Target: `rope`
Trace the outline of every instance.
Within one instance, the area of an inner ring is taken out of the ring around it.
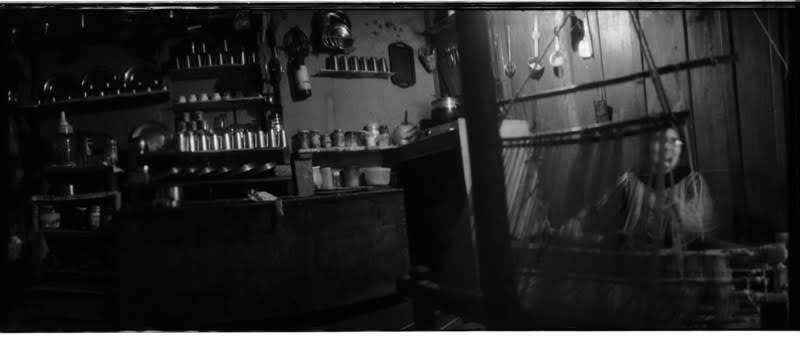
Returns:
[[[772,48],[780,59],[784,66],[785,70],[785,76],[788,76],[789,68],[788,63],[783,56],[768,30],[761,20],[759,16],[755,10],[751,11],[759,24],[764,34],[768,39]]]

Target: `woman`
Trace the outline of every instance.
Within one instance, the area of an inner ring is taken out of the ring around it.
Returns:
[[[624,248],[635,249],[681,247],[686,247],[692,242],[704,241],[714,228],[713,203],[706,182],[698,172],[693,172],[685,167],[678,167],[682,153],[683,143],[676,128],[670,128],[656,134],[649,146],[650,155],[649,164],[645,170],[625,172],[618,180],[614,190],[604,195],[596,204],[587,206],[555,232],[558,237],[575,240],[588,237]],[[599,214],[610,205],[613,199],[620,207],[611,218]]]

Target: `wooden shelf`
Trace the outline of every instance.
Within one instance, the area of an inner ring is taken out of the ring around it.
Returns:
[[[66,111],[70,116],[78,114],[83,114],[104,111],[124,109],[135,107],[160,103],[168,101],[170,96],[168,90],[157,90],[148,92],[146,91],[134,93],[125,93],[117,95],[95,96],[84,98],[78,98],[69,100],[23,106],[23,109],[28,110],[37,115],[43,118],[58,118],[60,110]]]
[[[174,69],[170,71],[170,75],[174,81],[206,79],[213,79],[232,72],[256,72],[260,71],[259,64],[247,64],[243,65],[235,64],[233,65],[222,65],[183,69]]]
[[[93,174],[108,173],[113,172],[113,167],[109,166],[102,166],[80,167],[53,166],[52,166],[44,167],[43,173],[46,175],[84,175]]]
[[[265,97],[245,97],[241,98],[235,98],[216,101],[197,102],[189,103],[173,103],[172,108],[173,112],[195,111],[199,110],[204,111],[233,110],[231,109],[245,108],[250,109],[263,107],[265,103]]]
[[[321,70],[321,71],[313,75],[313,77],[337,78],[348,79],[368,78],[387,79],[391,77],[394,74],[390,72],[380,72],[358,71],[345,71],[325,70]]]
[[[356,154],[370,152],[377,152],[390,150],[398,147],[391,144],[391,146],[385,146],[367,147],[363,146],[351,147],[341,147],[323,148],[301,149],[297,150],[297,153],[301,153],[303,154],[307,153],[314,154]]]
[[[236,157],[259,156],[263,156],[267,155],[272,156],[284,155],[288,149],[284,148],[265,148],[261,149],[234,150],[222,151],[190,152],[162,151],[146,153],[139,156],[139,159],[144,162],[159,160],[169,160],[173,161],[188,160],[217,159]]]
[[[79,194],[68,196],[42,195],[35,195],[31,197],[31,201],[35,203],[52,203],[65,202],[84,201],[101,199],[108,198],[119,198],[121,194],[117,191],[108,191],[106,192],[102,192]]]
[[[147,152],[139,157],[143,159],[154,158],[176,158],[174,157],[191,158],[218,157],[229,155],[235,156],[236,155],[245,155],[266,154],[270,153],[275,154],[282,153],[286,150],[283,148],[266,148],[264,149],[231,150],[223,151],[188,152],[167,151]]]
[[[244,184],[270,183],[275,182],[283,182],[292,181],[292,176],[281,176],[279,177],[251,178],[235,179],[237,178],[226,179],[184,180],[186,181],[174,180],[176,181],[164,180],[151,182],[152,185],[173,185],[184,186],[201,185]]]
[[[76,238],[93,238],[97,236],[98,232],[94,230],[83,230],[63,229],[59,229],[47,228],[45,229],[41,229],[41,232],[48,236],[54,236]]]

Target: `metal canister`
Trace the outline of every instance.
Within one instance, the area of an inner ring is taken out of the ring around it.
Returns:
[[[313,130],[309,132],[309,147],[312,148],[321,148],[322,144],[320,134],[317,130]]]
[[[306,149],[310,148],[310,132],[307,130],[301,130],[293,136],[293,147],[298,150],[301,149]]]
[[[266,133],[262,130],[258,130],[257,133],[257,147],[260,148],[267,148],[268,146],[268,138]]]
[[[331,145],[334,147],[342,147],[346,145],[345,140],[345,133],[340,129],[336,129],[331,134],[330,139],[331,137]]]
[[[242,129],[240,128],[236,128],[233,133],[233,149],[245,149],[245,143],[244,139],[245,135]]]
[[[248,130],[244,131],[244,145],[246,149],[252,149],[256,147],[257,140],[256,139],[256,134],[251,130]]]
[[[287,138],[285,130],[281,130],[283,129],[279,130],[278,131],[278,147],[281,148],[285,148],[287,145]]]
[[[267,137],[268,147],[273,148],[279,147],[278,144],[278,131],[274,129],[269,129],[267,132]]]
[[[213,151],[217,151],[221,150],[221,144],[219,135],[211,132],[210,137],[210,141],[211,139],[210,146],[210,150]]]

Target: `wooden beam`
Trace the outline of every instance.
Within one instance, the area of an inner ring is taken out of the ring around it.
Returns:
[[[649,71],[642,71],[636,73],[598,81],[580,84],[571,85],[541,92],[516,99],[515,103],[538,100],[544,98],[556,96],[618,84],[651,76]],[[666,74],[683,70],[729,62],[735,60],[735,55],[724,55],[699,59],[667,65],[658,68],[658,74]],[[502,100],[499,105],[508,105],[512,100]]]
[[[503,170],[501,152],[501,140],[499,136],[496,97],[493,86],[494,80],[491,68],[491,49],[487,13],[480,11],[458,11],[456,15],[456,27],[458,34],[458,44],[462,58],[460,65],[461,73],[467,75],[462,78],[462,90],[467,123],[470,163],[472,170],[473,191],[466,191],[473,195],[476,238],[478,253],[480,282],[487,314],[487,327],[492,330],[510,329],[518,312],[516,290],[513,278]]]

